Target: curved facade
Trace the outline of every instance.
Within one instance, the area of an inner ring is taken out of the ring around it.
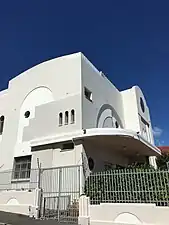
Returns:
[[[95,143],[82,142],[74,143],[74,147],[65,154],[64,142],[70,142],[85,130],[89,130],[95,128],[109,128],[113,131],[119,129],[130,130],[140,135],[145,141],[145,143],[150,143],[152,147],[154,144],[149,110],[144,96],[140,88],[136,86],[120,92],[106,77],[103,73],[98,71],[81,52],[71,55],[65,56],[42,63],[24,72],[10,81],[8,89],[0,93],[0,116],[4,116],[4,121],[1,122],[0,149],[0,170],[12,170],[15,166],[18,160],[24,159],[25,156],[29,162],[29,167],[33,168],[37,168],[37,157],[41,161],[43,167],[52,167],[70,165],[82,164],[82,152],[90,157],[90,153],[95,161],[95,157],[93,153],[97,147],[103,154],[103,150],[96,146],[100,139],[98,138]],[[106,147],[111,149],[108,155],[119,158],[118,163],[125,164],[129,161],[130,155],[124,158],[120,151],[117,155],[114,149],[118,149],[118,141],[115,146],[111,145]],[[44,147],[41,149],[41,145],[48,145],[43,152]],[[155,155],[153,148],[151,156]],[[104,159],[102,163],[101,169],[103,167]],[[102,153],[100,158],[104,158]],[[31,143],[37,143],[37,145]]]

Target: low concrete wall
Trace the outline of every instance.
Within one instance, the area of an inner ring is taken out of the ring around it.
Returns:
[[[1,191],[0,194],[0,211],[15,213],[21,214],[37,218],[40,200],[40,196],[41,192],[39,189],[35,189],[31,191],[18,191],[14,190],[6,191]]]
[[[121,225],[125,224],[132,225],[137,225],[141,224],[148,225],[167,225],[169,224],[168,220],[169,216],[169,207],[157,207],[156,205],[150,204],[125,204],[123,203],[119,204],[109,203],[105,203],[98,205],[90,205],[89,199],[85,196],[81,196],[79,203],[79,224],[84,225],[89,225],[87,224],[96,225],[106,225],[104,224]]]

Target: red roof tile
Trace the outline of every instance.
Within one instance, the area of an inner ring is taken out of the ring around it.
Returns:
[[[164,153],[169,152],[169,146],[158,146],[158,147],[161,151],[162,152]]]

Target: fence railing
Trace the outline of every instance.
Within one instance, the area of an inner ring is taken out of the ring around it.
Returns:
[[[110,203],[153,203],[159,206],[169,206],[169,170],[163,171],[158,170],[128,169],[123,169],[121,170],[112,170],[104,172],[96,173],[90,175],[86,181],[85,187],[85,191],[86,195],[90,197],[91,204]]]
[[[57,168],[43,169],[41,175],[41,187],[43,191],[42,212],[42,214],[41,214],[43,218],[53,218],[61,222],[77,222],[79,211],[79,207],[78,203],[80,195],[81,183],[80,174],[81,170],[81,166],[71,166],[67,167],[61,167]]]
[[[61,222],[66,222],[73,223],[77,222],[78,217],[79,213],[79,207],[78,203],[80,195],[81,189],[82,191],[81,184],[81,166],[66,166],[68,167],[47,168],[31,169],[30,171],[20,171],[20,176],[16,176],[16,171],[0,171],[0,191],[7,190],[31,190],[37,188],[41,188],[42,192],[40,207],[40,211],[41,217],[45,218],[50,219],[50,218],[55,219]],[[28,172],[30,173],[28,177]]]
[[[30,190],[34,189],[38,187],[38,182],[39,170],[37,169],[33,169],[29,171],[30,175],[30,177],[28,177],[24,178],[24,176],[18,177],[15,176],[15,171],[7,170],[9,171],[1,171],[0,174],[0,191],[7,190]],[[25,172],[26,171],[22,172],[25,173]]]

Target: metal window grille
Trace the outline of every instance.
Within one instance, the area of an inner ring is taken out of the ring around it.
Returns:
[[[30,178],[31,164],[31,156],[25,156],[23,157],[16,157],[14,160],[14,166],[13,179],[28,179]]]

